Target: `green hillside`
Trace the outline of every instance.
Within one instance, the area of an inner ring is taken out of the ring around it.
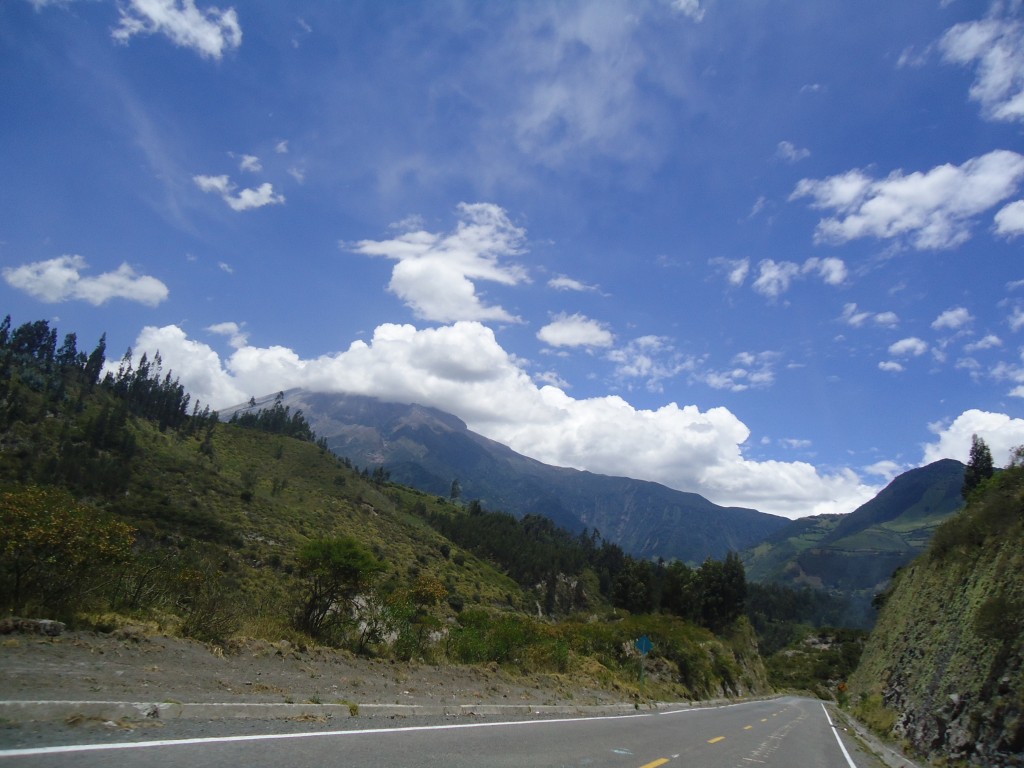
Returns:
[[[123,359],[118,369],[101,377],[105,352],[102,339],[90,355],[79,351],[73,334],[58,345],[56,330],[43,321],[13,328],[7,318],[0,326],[0,607],[7,614],[63,619],[75,626],[109,631],[125,621],[230,647],[233,637],[252,637],[321,645],[397,661],[418,660],[436,664],[495,663],[515,673],[585,679],[632,696],[695,698],[766,690],[765,674],[750,625],[742,615],[746,580],[737,560],[709,561],[698,568],[637,561],[592,533],[572,534],[536,517],[519,520],[391,483],[382,469],[360,468],[329,452],[301,415],[277,403],[246,423],[225,424],[190,398],[158,361]],[[633,642],[644,633],[654,641],[649,675],[641,688]]]
[[[847,515],[824,515],[796,520],[741,556],[751,581],[821,589],[847,602],[848,607],[843,622],[844,626],[869,628],[876,617],[872,602],[877,594],[886,588],[893,573],[924,550],[939,525],[962,506],[963,464],[953,460],[940,460],[929,465],[911,470],[897,477],[873,499]]]
[[[1019,765],[1024,752],[1024,679],[1022,667],[1024,627],[1024,467],[1017,464],[998,474],[974,491],[966,508],[939,526],[926,552],[897,574],[849,687],[851,706],[859,716],[931,758],[982,765]]]

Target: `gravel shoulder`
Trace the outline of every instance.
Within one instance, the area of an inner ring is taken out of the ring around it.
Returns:
[[[624,692],[603,689],[577,677],[553,675],[513,676],[493,665],[477,667],[398,663],[356,657],[344,651],[257,640],[236,641],[224,648],[168,636],[147,634],[140,628],[124,627],[112,633],[67,632],[54,637],[15,633],[0,637],[0,749],[92,741],[140,740],[248,733],[315,727],[333,728],[384,727],[416,710],[431,716],[415,718],[415,723],[451,719],[467,706],[474,717],[490,706],[505,719],[561,705],[573,709],[632,704]],[[224,705],[225,716],[176,717],[182,705]],[[42,717],[38,706],[22,709],[12,702],[57,702],[76,702],[74,706],[60,705]],[[232,705],[308,705],[266,708],[274,715],[260,717],[258,707]],[[116,701],[148,706],[116,707]]]

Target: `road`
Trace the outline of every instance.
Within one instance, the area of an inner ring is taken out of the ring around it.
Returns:
[[[341,730],[75,746],[0,751],[0,767],[89,768],[116,764],[121,768],[249,768],[377,766],[419,768],[522,768],[536,766],[607,768],[875,768],[879,763],[862,752],[841,728],[834,728],[825,707],[816,700],[789,697],[716,708],[664,711],[616,717],[533,720],[508,723],[485,722],[363,730]]]

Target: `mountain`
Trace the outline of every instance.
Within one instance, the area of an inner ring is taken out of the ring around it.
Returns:
[[[1024,516],[1021,512],[1024,495],[1024,467],[1012,467],[997,474],[972,494],[967,506],[936,529],[928,550],[896,575],[857,668],[848,683],[849,699],[858,718],[926,755],[934,764],[1003,766],[1024,764],[1024,547]]]
[[[945,459],[909,471],[897,477],[873,499],[847,515],[823,515],[799,519],[776,531],[756,546],[741,554],[750,580],[825,589],[850,601],[849,623],[853,626],[871,626],[874,614],[871,603],[874,596],[886,587],[894,571],[909,562],[924,550],[938,525],[963,506],[962,487],[965,466],[956,460]]]
[[[463,500],[478,500],[485,509],[506,511],[518,516],[541,514],[569,530],[596,529],[602,537],[638,557],[676,559],[695,564],[750,547],[787,524],[787,519],[745,508],[717,506],[698,494],[678,491],[656,483],[546,465],[472,431],[457,417],[433,408],[384,402],[367,396],[316,393],[295,389],[283,393],[283,405],[299,411],[333,452],[365,467],[384,466],[393,481],[447,498],[458,479]],[[255,408],[267,408],[276,397],[272,395],[255,402]],[[250,407],[246,405],[223,411],[223,417]]]

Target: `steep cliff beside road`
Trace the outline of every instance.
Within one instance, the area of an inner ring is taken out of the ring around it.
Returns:
[[[861,718],[907,742],[924,755],[988,766],[1024,765],[1024,680],[1022,676],[1022,646],[1024,642],[1024,479],[1024,467],[1013,467],[1002,472],[974,492],[966,508],[938,528],[927,552],[898,574],[849,686],[851,704]]]

